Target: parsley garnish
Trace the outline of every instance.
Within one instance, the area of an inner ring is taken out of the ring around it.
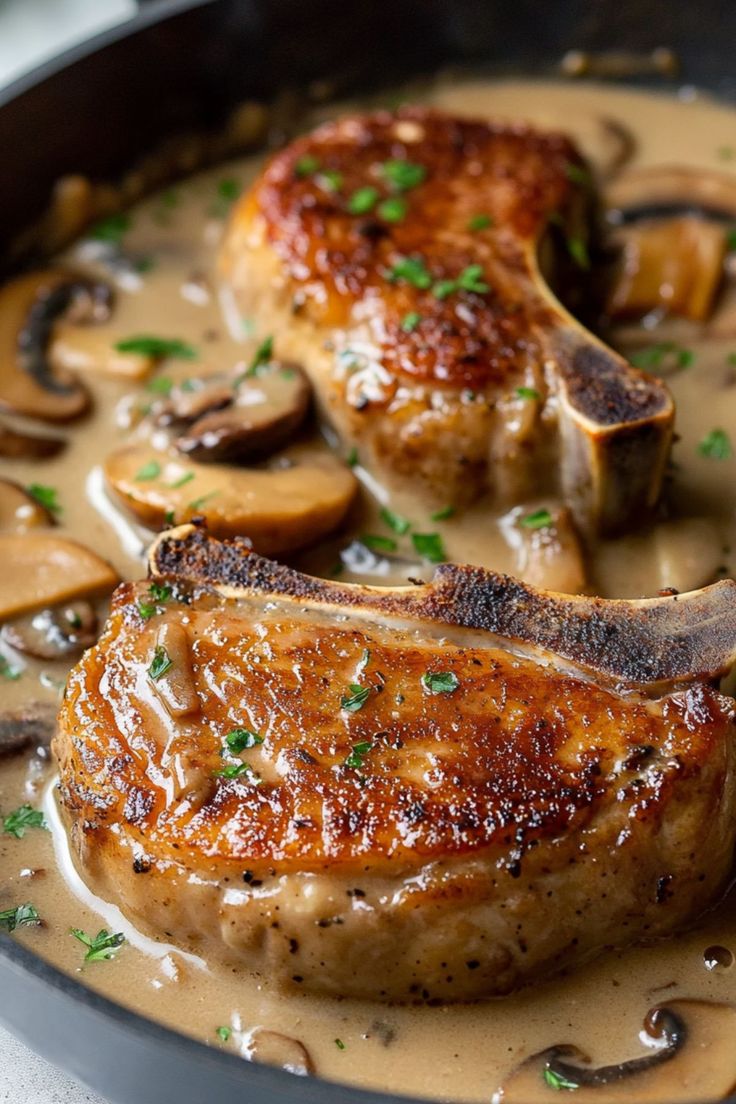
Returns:
[[[563,1090],[575,1090],[580,1087],[578,1083],[571,1080],[547,1067],[546,1066],[542,1072],[543,1079],[548,1086],[553,1089],[558,1091]]]
[[[350,683],[348,689],[349,692],[341,696],[340,703],[341,708],[349,712],[356,712],[363,708],[369,697],[371,692],[371,686],[361,686],[355,683]]]
[[[143,620],[147,620],[160,611],[156,603],[164,603],[172,596],[172,588],[170,584],[153,582],[149,588],[149,593],[153,601],[149,603],[141,600],[138,604],[138,609]]]
[[[165,397],[169,396],[174,386],[174,382],[171,377],[163,376],[158,376],[149,380],[146,385],[146,390],[152,393],[161,395]]]
[[[230,203],[234,202],[240,194],[241,188],[239,181],[233,178],[224,178],[218,182],[217,189],[218,197],[224,201]]]
[[[399,222],[405,217],[408,207],[406,200],[398,196],[394,196],[382,201],[379,205],[376,212],[379,217],[389,222]]]
[[[346,457],[346,463],[351,467],[355,467],[359,462],[359,457],[357,448],[354,445],[349,451]]]
[[[352,745],[352,752],[344,761],[344,766],[354,769],[360,769],[364,764],[364,759],[371,749],[372,745],[370,741],[362,741]]]
[[[586,242],[582,238],[575,236],[567,239],[567,245],[568,251],[574,262],[581,268],[586,270],[590,268],[590,259]]]
[[[259,745],[263,743],[263,737],[257,733],[244,727],[237,727],[229,732],[225,738],[225,742],[229,751],[235,754],[239,753],[246,749]]]
[[[423,317],[417,312],[413,311],[407,313],[402,320],[401,325],[402,332],[409,333],[414,331],[420,323]]]
[[[432,288],[432,293],[436,298],[443,299],[460,290],[481,294],[490,291],[489,286],[483,278],[484,273],[481,265],[473,264],[464,269],[456,279],[443,279],[436,282]]]
[[[415,551],[426,560],[433,563],[439,563],[446,560],[446,555],[440,534],[436,533],[412,533],[412,541]]]
[[[246,774],[252,775],[252,780],[255,784],[259,784],[261,780],[260,778],[249,764],[245,762],[240,762],[228,765],[216,773],[215,777],[222,777],[230,779],[234,779]]]
[[[671,342],[662,342],[647,347],[633,354],[629,358],[630,362],[637,367],[646,370],[659,367],[665,359],[673,359],[676,367],[683,369],[691,366],[694,361],[694,354],[691,350],[678,346]]]
[[[336,192],[341,189],[343,182],[343,174],[337,170],[325,169],[318,174],[317,181],[318,185],[328,192]]]
[[[148,670],[148,675],[154,682],[160,678],[173,666],[173,662],[169,656],[165,648],[161,645],[156,645],[154,649],[154,655]]]
[[[380,517],[389,528],[399,535],[403,535],[407,533],[411,524],[409,520],[395,513],[386,507],[381,508]]]
[[[350,197],[347,204],[348,211],[352,214],[360,215],[368,213],[373,209],[379,198],[379,192],[374,186],[366,186],[356,190]]]
[[[346,1044],[339,1038],[335,1038],[334,1042],[338,1049],[342,1051],[346,1050]]]
[[[58,501],[58,492],[56,488],[38,483],[31,483],[26,489],[29,495],[38,503],[48,511],[53,514],[59,514],[61,511],[61,507]]]
[[[304,178],[313,175],[320,167],[320,163],[319,159],[312,155],[304,155],[296,161],[294,168],[295,173],[298,178]]]
[[[232,1033],[231,1028],[226,1026],[221,1026],[216,1029],[216,1034],[222,1043],[226,1043],[229,1041]]]
[[[25,903],[14,908],[10,908],[0,912],[0,927],[9,933],[11,933],[18,927],[29,924],[40,922],[40,917],[38,912],[34,906],[29,903]]]
[[[34,828],[46,828],[42,812],[33,808],[30,804],[25,804],[3,818],[3,832],[21,840],[27,830]]]
[[[423,165],[401,160],[388,160],[381,165],[381,173],[394,189],[401,191],[407,191],[421,184],[426,178],[426,169]]]
[[[116,213],[97,223],[90,231],[90,237],[96,240],[119,246],[125,233],[131,228],[131,221],[129,215],[122,213]]]
[[[172,489],[178,489],[190,482],[195,478],[194,472],[186,472],[177,479],[168,484],[168,487]]]
[[[432,277],[421,257],[403,257],[394,263],[387,275],[390,282],[402,280],[419,289],[428,289],[432,283]]]
[[[12,667],[6,657],[0,655],[0,675],[8,680],[15,681],[21,677],[21,672],[19,669]]]
[[[214,490],[214,491],[207,493],[192,501],[188,504],[188,508],[190,511],[195,512],[201,508],[204,504],[219,494],[219,490]]]
[[[101,929],[93,938],[80,929],[72,928],[69,933],[87,948],[84,958],[84,962],[108,960],[112,959],[118,950],[126,941],[122,933],[110,933],[105,929]]]
[[[491,227],[493,224],[493,220],[489,215],[481,213],[470,218],[467,224],[467,229],[472,232],[479,231]]]
[[[736,227],[733,227],[728,231],[726,239],[727,248],[730,252],[736,250]]]
[[[391,538],[375,534],[363,534],[360,539],[361,543],[372,551],[379,552],[392,552],[397,550],[397,542]]]
[[[726,431],[719,428],[715,428],[708,433],[698,445],[698,451],[700,455],[708,459],[721,460],[729,459],[733,455],[733,451],[730,438]]]
[[[161,473],[161,466],[159,462],[155,460],[151,460],[141,467],[134,477],[136,481],[142,482],[151,481],[159,477]]]
[[[534,530],[549,527],[552,523],[552,516],[548,509],[542,508],[522,517],[519,524],[523,527]]]
[[[431,521],[442,521],[454,516],[456,511],[454,506],[448,505],[438,510],[431,514]]]
[[[268,335],[258,346],[246,371],[237,377],[234,384],[236,388],[246,379],[253,377],[263,365],[270,363],[273,357],[273,335]]]
[[[171,526],[175,524],[175,511],[170,509],[165,512],[164,517],[164,522],[166,525]]]
[[[421,683],[423,687],[433,694],[448,693],[453,693],[459,686],[459,681],[456,675],[452,672],[425,672],[421,677]]]
[[[582,166],[572,162],[568,162],[565,166],[565,172],[568,179],[573,183],[583,186],[587,186],[591,183],[590,173]]]
[[[136,335],[129,338],[116,342],[114,347],[118,352],[137,354],[152,357],[156,359],[173,358],[192,360],[198,358],[198,353],[195,347],[181,339],[159,337],[151,335]]]
[[[528,400],[540,400],[541,396],[538,390],[534,388],[525,386],[520,386],[515,389],[515,395],[520,398]]]

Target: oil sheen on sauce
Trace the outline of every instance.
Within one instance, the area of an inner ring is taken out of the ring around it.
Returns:
[[[646,1011],[665,997],[736,1002],[736,973],[727,952],[736,949],[734,902],[728,899],[689,933],[657,945],[610,953],[577,971],[500,1000],[471,1006],[405,1008],[279,994],[262,978],[250,977],[139,936],[116,909],[95,898],[75,873],[56,811],[51,763],[17,754],[0,761],[0,812],[5,814],[25,802],[44,807],[49,831],[29,830],[22,839],[0,834],[0,909],[31,900],[45,924],[19,928],[14,937],[87,985],[208,1044],[249,1055],[256,1027],[280,1032],[304,1044],[319,1076],[382,1090],[453,1101],[488,1101],[522,1059],[555,1043],[575,1043],[599,1065],[629,1059],[642,1052],[636,1037]],[[614,597],[652,594],[665,585],[689,590],[731,570],[730,551],[736,539],[736,459],[714,460],[700,454],[698,445],[715,426],[733,426],[736,413],[736,375],[726,367],[736,344],[727,335],[701,343],[688,330],[692,364],[668,379],[678,405],[674,498],[679,514],[649,534],[598,547],[588,567],[588,588]],[[264,335],[236,318],[217,286],[215,256],[224,224],[223,179],[245,186],[259,165],[258,159],[233,163],[194,178],[134,209],[124,247],[131,256],[151,259],[150,270],[118,274],[117,305],[109,325],[110,341],[136,333],[162,334],[188,340],[200,350],[197,373],[227,369],[248,358]],[[520,119],[570,132],[594,161],[601,158],[601,118],[619,121],[635,137],[634,165],[679,164],[726,172],[736,121],[733,111],[697,98],[680,100],[596,86],[482,82],[439,85],[423,96],[448,109],[469,115]],[[112,562],[123,578],[139,577],[147,536],[108,500],[97,466],[108,450],[126,439],[129,402],[146,402],[145,385],[91,376],[96,409],[92,417],[69,430],[69,448],[50,464],[6,462],[2,475],[24,484],[39,480],[57,487],[62,510],[60,531],[76,535]],[[451,558],[513,572],[523,570],[500,521],[480,502],[463,517],[434,523]],[[56,696],[67,672],[57,664],[27,663],[18,679],[1,682],[3,707]],[[103,928],[125,934],[127,942],[111,960],[83,964],[84,947],[68,933],[73,926],[92,934]],[[350,538],[343,532],[324,548],[301,555],[300,566],[327,575]],[[421,572],[421,565],[379,561],[358,572],[351,577],[388,582]],[[378,530],[381,492],[372,497],[370,484],[350,523],[355,533]],[[98,247],[86,241],[68,251],[76,267],[111,276]],[[172,362],[159,371],[175,377],[193,373],[192,365]],[[391,508],[412,517],[412,502],[391,501]]]

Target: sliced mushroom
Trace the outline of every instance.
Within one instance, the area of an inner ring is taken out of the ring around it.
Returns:
[[[315,1071],[314,1064],[308,1051],[302,1043],[292,1037],[260,1027],[253,1030],[245,1048],[245,1056],[253,1061],[281,1068],[293,1074],[304,1076],[314,1075]]]
[[[19,709],[0,712],[0,755],[21,751],[31,746],[48,747],[54,734],[57,710],[56,704],[41,702],[31,702]]]
[[[251,461],[272,454],[290,440],[306,418],[310,402],[310,386],[304,373],[296,364],[270,362],[232,381],[215,378],[201,382],[201,386],[188,390],[176,389],[172,396],[170,408],[174,417],[189,425],[175,443],[179,451],[201,462],[234,461]]]
[[[267,555],[277,555],[294,551],[317,541],[336,528],[344,517],[356,493],[358,483],[349,468],[329,454],[294,453],[289,466],[245,469],[221,465],[186,463],[158,454],[143,446],[133,446],[116,451],[108,457],[104,467],[106,479],[115,496],[148,528],[159,529],[204,515],[210,532],[220,536],[248,536],[257,550]]]
[[[92,605],[86,601],[77,601],[41,610],[5,624],[0,631],[0,635],[7,644],[24,654],[47,660],[53,660],[80,654],[86,648],[94,644],[97,638],[97,615]]]
[[[32,529],[51,527],[55,524],[52,514],[25,490],[21,485],[9,480],[0,479],[0,532],[9,531],[19,533]]]
[[[69,371],[55,371],[49,359],[47,349],[55,323],[63,316],[72,317],[78,322],[101,321],[109,317],[113,296],[108,285],[59,270],[46,270],[20,276],[0,289],[0,408],[51,422],[67,422],[79,416],[89,407],[89,395],[81,383]]]
[[[0,421],[0,457],[7,459],[44,459],[54,457],[66,446],[64,438],[33,435],[18,431]]]
[[[570,594],[580,593],[585,586],[586,576],[582,545],[569,511],[565,508],[555,507],[549,510],[545,507],[519,506],[510,511],[500,522],[501,531],[515,555],[514,573],[525,581],[543,589]]]
[[[110,565],[95,553],[80,543],[49,533],[0,534],[0,620],[5,621],[28,612],[71,601],[76,598],[109,592],[118,583],[118,577]]]
[[[103,335],[95,330],[70,322],[59,322],[55,327],[49,350],[49,359],[53,367],[59,371],[103,374],[135,380],[143,380],[152,372],[156,364],[155,357],[138,353],[121,353],[116,348],[116,335],[107,332]]]
[[[719,1100],[730,1094],[736,1084],[736,1050],[732,1044],[736,1027],[736,1009],[728,1005],[692,1000],[678,1000],[648,1011],[639,1037],[650,1053],[629,1060],[595,1068],[577,1047],[566,1045],[552,1047],[525,1060],[491,1097],[495,1104],[546,1104],[561,1090],[574,1092],[576,1104],[592,1104],[601,1099],[635,1100],[644,1104],[666,1100],[670,1104],[685,1104],[695,1099]]]

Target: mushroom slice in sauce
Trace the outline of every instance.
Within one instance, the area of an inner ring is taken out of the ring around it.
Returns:
[[[93,607],[88,601],[77,601],[41,610],[5,624],[0,631],[0,635],[7,644],[24,654],[47,660],[59,659],[80,654],[87,647],[91,646],[97,639],[97,616]]]
[[[221,378],[203,382],[201,387],[187,393],[177,388],[170,405],[174,415],[190,423],[175,443],[179,451],[201,462],[254,460],[271,454],[288,442],[304,422],[310,404],[310,386],[303,371],[296,364],[272,362],[258,366],[254,371],[224,382]]]
[[[110,565],[98,555],[80,543],[49,533],[0,533],[0,620],[5,621],[28,612],[71,601],[76,598],[110,592],[118,581],[118,577]]]
[[[694,1000],[674,1000],[666,1006],[655,1007],[647,1013],[639,1037],[650,1053],[632,1059],[597,1067],[576,1047],[567,1045],[553,1046],[525,1060],[493,1095],[494,1104],[506,1103],[541,1104],[552,1099],[555,1090],[574,1092],[576,1104],[615,1099],[634,1099],[642,1103],[666,1100],[670,1104],[684,1104],[695,1099],[721,1099],[731,1092],[736,1082],[736,1051],[732,1045],[736,1026],[736,1009],[728,1005]]]
[[[309,1076],[315,1073],[314,1064],[308,1051],[302,1043],[292,1037],[259,1027],[253,1030],[245,1048],[245,1056],[253,1061],[282,1068],[294,1075]]]
[[[151,373],[157,363],[153,355],[120,352],[116,347],[117,338],[107,332],[103,334],[74,322],[62,322],[56,325],[49,349],[49,359],[56,370],[72,372],[88,372],[137,380],[143,380]]]
[[[0,422],[0,457],[7,459],[44,459],[54,457],[65,448],[66,441],[60,437],[34,435],[20,431]]]
[[[77,418],[87,410],[90,401],[88,392],[72,373],[65,370],[55,370],[48,356],[48,347],[54,326],[61,317],[73,317],[78,321],[101,321],[109,318],[112,296],[108,285],[59,270],[48,270],[22,275],[0,289],[0,408],[51,422],[66,422]]]
[[[57,709],[56,704],[44,702],[30,702],[22,707],[0,712],[0,756],[20,751],[33,746],[48,747],[54,734]]]
[[[19,533],[32,529],[49,527],[55,524],[53,514],[20,485],[10,480],[0,479],[0,532],[9,531]]]
[[[356,493],[358,483],[351,471],[332,455],[294,451],[288,466],[246,469],[221,465],[202,465],[169,458],[142,446],[130,446],[114,452],[107,458],[104,468],[107,481],[114,494],[137,519],[151,529],[160,529],[199,516],[206,517],[209,532],[219,536],[247,535],[259,552],[271,555],[287,553],[315,542],[335,529],[343,519]]]

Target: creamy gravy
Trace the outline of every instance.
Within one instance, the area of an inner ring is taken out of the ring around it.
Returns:
[[[487,1101],[522,1059],[554,1043],[576,1043],[600,1065],[641,1054],[638,1035],[645,1012],[666,996],[736,1002],[736,969],[706,961],[705,949],[717,945],[736,950],[736,918],[730,898],[685,936],[650,947],[609,954],[574,974],[484,1005],[410,1009],[278,994],[264,980],[243,976],[138,936],[117,910],[94,898],[75,873],[55,810],[52,766],[36,756],[17,755],[0,761],[0,812],[6,814],[25,802],[44,807],[51,832],[30,829],[22,839],[0,834],[0,910],[29,900],[38,910],[45,924],[18,928],[15,938],[101,992],[208,1043],[252,1055],[254,1027],[264,1027],[297,1039],[306,1047],[319,1076],[444,1100]],[[232,187],[247,185],[261,161],[251,158],[199,176],[134,208],[122,248],[134,265],[111,269],[103,247],[87,239],[69,251],[66,259],[117,284],[117,302],[110,322],[94,329],[108,343],[142,332],[181,339],[200,351],[197,361],[170,360],[155,375],[179,378],[232,369],[249,358],[264,336],[254,320],[240,320],[217,285],[215,258]],[[554,553],[541,580],[558,589],[575,588],[621,597],[653,594],[663,586],[691,589],[731,571],[731,551],[736,541],[736,459],[713,460],[699,454],[698,445],[713,428],[731,428],[736,412],[736,376],[727,359],[736,349],[736,335],[704,338],[694,323],[670,325],[666,336],[693,351],[692,364],[667,378],[679,406],[671,515],[650,531],[596,547],[578,581],[565,556]],[[632,165],[680,164],[729,172],[735,119],[733,111],[696,98],[683,101],[615,89],[516,82],[439,85],[428,97],[445,108],[471,115],[519,118],[570,132],[593,161],[602,165],[611,154],[600,118],[619,120],[637,140]],[[154,397],[145,384],[88,374],[96,408],[92,416],[68,429],[68,449],[52,462],[3,461],[2,475],[23,484],[50,483],[60,492],[60,532],[76,536],[111,561],[123,579],[141,576],[148,534],[109,498],[98,465],[111,448],[135,434],[130,411]],[[366,488],[344,531],[294,560],[308,570],[329,575],[353,536],[370,533],[397,540],[399,562],[376,555],[367,567],[347,553],[340,568],[346,578],[389,581],[431,573],[431,566],[416,563],[409,539],[394,534],[379,518],[386,494],[358,469]],[[513,526],[480,502],[463,516],[437,522],[417,515],[412,501],[391,501],[391,507],[422,531],[440,532],[449,558],[529,575],[513,537]],[[1,681],[3,706],[10,707],[34,699],[56,700],[67,672],[64,664],[25,660],[3,646],[4,656],[21,677]],[[125,934],[127,941],[113,960],[81,964],[85,948],[68,933],[72,926],[93,934],[103,927]],[[722,1091],[717,1084],[681,1083],[682,1099]],[[618,335],[627,351],[652,340],[627,328]],[[324,452],[329,445],[315,438],[299,447]],[[217,1028],[229,1028],[227,1040],[218,1037]],[[661,1095],[676,1099],[672,1084]]]

